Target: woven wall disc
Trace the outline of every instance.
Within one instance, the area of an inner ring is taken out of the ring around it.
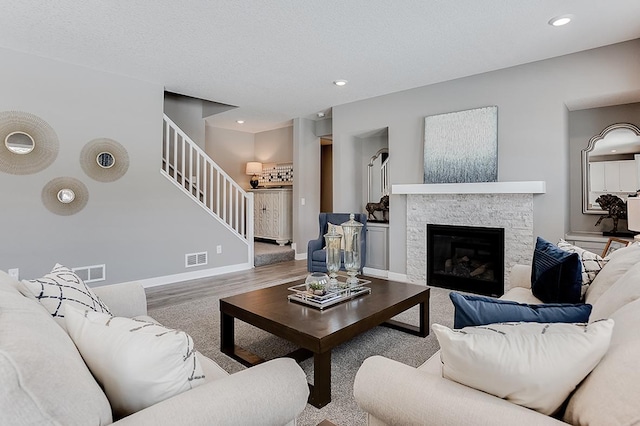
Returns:
[[[5,111],[0,113],[0,171],[11,174],[20,175],[32,174],[43,170],[53,163],[57,156],[59,148],[59,140],[53,128],[41,118],[33,114],[17,111]],[[35,146],[31,152],[24,154],[15,153],[9,150],[5,144],[5,138],[15,132],[22,132],[28,134],[33,139]]]
[[[75,214],[83,209],[87,204],[89,197],[89,193],[87,188],[82,182],[75,178],[71,177],[58,177],[48,182],[43,188],[41,196],[44,206],[54,214],[66,216]],[[70,189],[74,195],[73,200],[69,203],[64,203],[59,200],[58,195],[62,189]]]
[[[129,157],[126,149],[119,143],[114,140],[106,138],[99,138],[88,142],[83,148],[80,155],[80,164],[85,173],[94,180],[102,182],[111,182],[116,180],[123,176],[127,171],[129,166]],[[105,153],[111,154],[113,163],[104,163]],[[102,166],[98,163],[102,162]]]

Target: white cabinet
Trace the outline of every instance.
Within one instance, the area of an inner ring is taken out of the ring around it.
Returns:
[[[251,191],[254,195],[254,237],[258,238],[275,240],[278,244],[282,246],[292,240],[292,189],[256,189]]]
[[[589,164],[590,170],[590,191],[595,192],[607,192],[611,193],[620,192],[636,192],[638,181],[636,161],[632,160],[624,160],[620,161],[615,161],[593,162]]]
[[[388,270],[388,224],[384,223],[367,222],[366,251],[366,267],[381,270]]]

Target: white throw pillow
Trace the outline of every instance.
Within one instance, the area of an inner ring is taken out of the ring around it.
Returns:
[[[549,415],[555,413],[575,388],[599,362],[608,349],[614,323],[612,319],[589,324],[543,323],[506,323],[452,330],[436,323],[432,326],[441,347],[441,360],[443,364],[443,377]]]
[[[640,243],[635,243],[615,251],[607,257],[609,260],[607,264],[596,277],[588,289],[585,298],[585,303],[595,305],[599,297],[603,294],[621,277],[632,267],[636,264],[640,262]]]
[[[103,387],[112,407],[116,418],[131,414],[204,383],[204,375],[194,347],[192,338],[184,332],[166,328],[155,323],[120,317],[112,317],[106,314],[79,310],[67,305],[66,320],[68,332],[92,373]]]
[[[70,269],[57,263],[50,273],[41,278],[32,280],[23,280],[19,290],[28,297],[35,297],[47,310],[61,327],[66,330],[66,325],[64,320],[65,314],[65,307],[70,305],[80,309],[89,309],[96,312],[111,314],[110,310],[94,292]]]
[[[562,239],[560,239],[557,245],[562,250],[572,253],[577,253],[580,258],[582,269],[582,296],[584,296],[589,286],[603,267],[605,266],[609,259],[608,258],[604,258],[599,255],[586,250],[577,246],[573,245]]]
[[[634,301],[640,297],[640,263],[637,263],[623,275],[606,291],[598,298],[592,309],[590,317],[590,321],[607,318],[609,318],[612,314],[625,305]]]

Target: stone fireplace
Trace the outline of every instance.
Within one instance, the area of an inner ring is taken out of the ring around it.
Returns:
[[[427,284],[427,224],[449,225],[500,228],[504,228],[504,263],[503,267],[504,291],[509,289],[508,279],[511,268],[516,264],[530,264],[534,247],[533,222],[533,195],[545,192],[545,182],[503,182],[468,184],[393,185],[392,194],[407,194],[407,277],[410,282]]]

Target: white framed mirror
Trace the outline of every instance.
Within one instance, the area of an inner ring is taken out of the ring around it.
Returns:
[[[635,193],[640,187],[640,128],[630,123],[617,123],[607,127],[599,134],[592,137],[587,146],[582,152],[582,164],[583,214],[606,214],[596,201],[600,195],[612,194],[626,200],[627,196]]]
[[[23,155],[32,152],[35,147],[35,142],[32,136],[25,132],[20,131],[16,131],[7,135],[4,142],[7,149],[13,153]]]

